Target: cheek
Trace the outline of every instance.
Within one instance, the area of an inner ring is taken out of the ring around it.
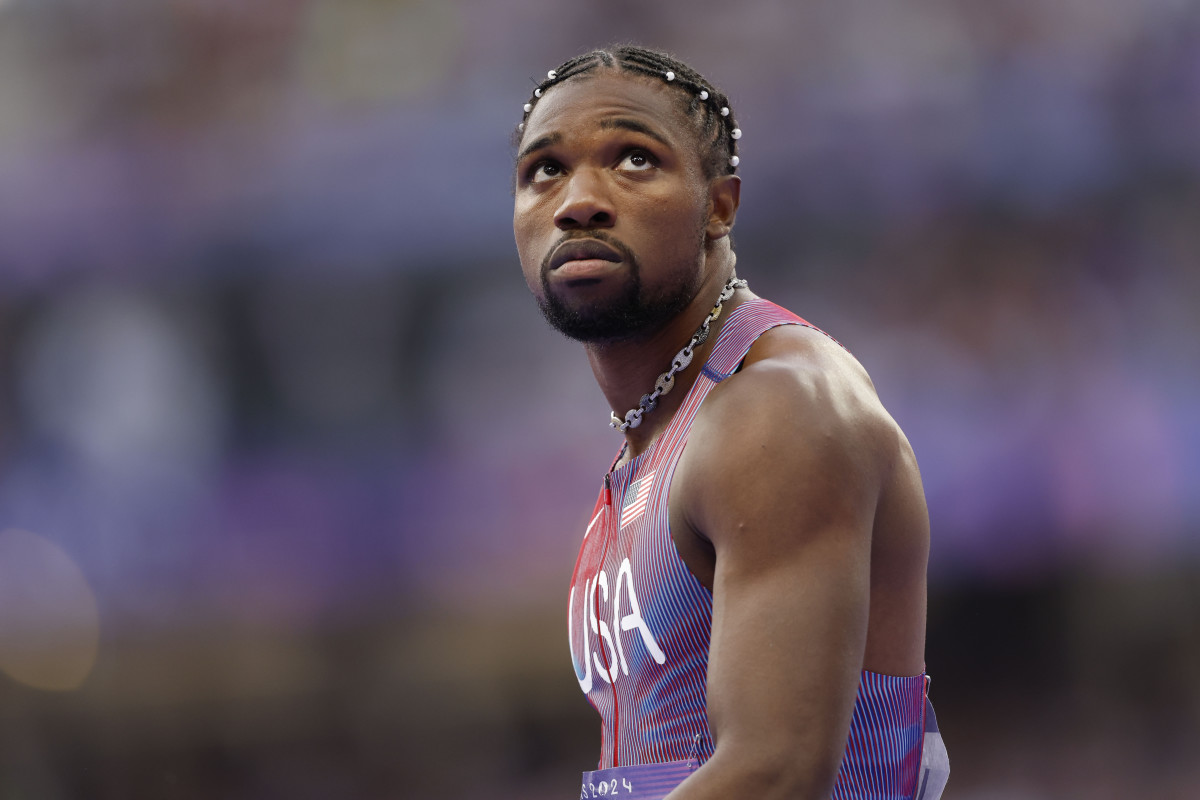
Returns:
[[[540,286],[540,267],[542,255],[539,251],[541,246],[536,233],[536,227],[531,225],[528,215],[522,216],[519,211],[514,216],[514,237],[523,275],[530,287],[535,289]]]
[[[552,202],[544,193],[538,193],[528,191],[519,193],[514,201],[514,229],[519,239],[530,240],[548,228],[554,229]]]
[[[645,229],[649,232],[651,246],[674,251],[691,250],[695,245],[695,240],[702,232],[707,219],[707,211],[691,203],[671,202],[667,200],[647,213]]]
[[[518,251],[524,261],[527,256],[527,250],[530,246],[533,239],[534,226],[531,225],[531,215],[519,203],[515,210],[513,223],[514,235]]]

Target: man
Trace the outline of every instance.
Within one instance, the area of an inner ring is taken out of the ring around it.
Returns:
[[[582,55],[551,71],[531,97],[517,135],[514,230],[525,279],[551,325],[581,341],[625,443],[608,473],[584,537],[569,600],[571,651],[580,685],[603,719],[600,770],[584,775],[583,795],[696,800],[703,798],[937,798],[949,769],[926,695],[924,655],[928,518],[915,457],[903,434],[881,405],[863,368],[835,342],[791,313],[755,296],[737,276],[730,236],[739,203],[738,130],[726,97],[689,67],[661,53],[630,46]]]

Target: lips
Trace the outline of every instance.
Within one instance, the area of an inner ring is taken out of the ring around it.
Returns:
[[[549,270],[554,271],[571,261],[602,261],[619,263],[623,260],[621,254],[610,246],[596,239],[581,239],[568,241],[560,245],[553,253],[549,263]]]

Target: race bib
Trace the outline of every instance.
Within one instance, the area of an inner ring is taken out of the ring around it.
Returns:
[[[615,797],[625,800],[661,800],[695,770],[697,764],[693,761],[676,761],[664,763],[626,766],[583,773],[580,800]]]

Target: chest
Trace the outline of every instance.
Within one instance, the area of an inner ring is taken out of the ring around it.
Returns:
[[[584,537],[572,581],[569,607],[571,650],[577,678],[585,692],[671,669],[671,664],[693,661],[699,652],[706,653],[711,626],[711,596],[682,559],[671,536],[668,503],[668,476],[655,469],[615,473],[602,493]]]

